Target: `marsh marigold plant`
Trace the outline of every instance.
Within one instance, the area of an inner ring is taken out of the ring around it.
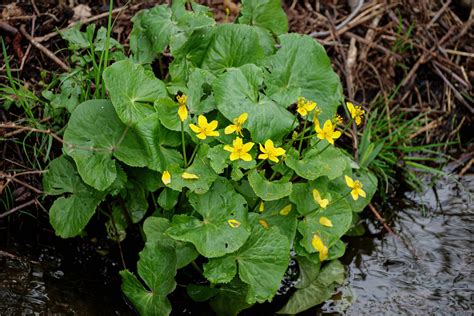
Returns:
[[[351,127],[353,121],[363,129],[363,108],[348,103],[346,116],[341,84],[322,46],[310,36],[288,33],[287,17],[277,1],[243,1],[237,23],[218,24],[211,16],[211,11],[202,5],[180,1],[141,11],[133,19],[133,29],[130,35],[130,56],[112,64],[104,70],[103,80],[109,99],[90,100],[78,105],[72,114],[64,132],[64,154],[51,162],[43,180],[44,192],[58,196],[49,211],[50,221],[57,235],[68,238],[81,235],[91,218],[100,213],[94,222],[102,223],[110,239],[120,244],[132,232],[141,232],[144,248],[131,258],[139,258],[137,264],[131,262],[120,272],[123,292],[140,315],[153,316],[169,315],[173,307],[168,297],[177,287],[176,279],[191,299],[202,302],[207,300],[217,315],[236,315],[255,304],[273,301],[292,259],[297,261],[301,276],[287,303],[279,312],[285,314],[295,314],[312,305],[305,300],[308,290],[315,294],[314,302],[323,302],[344,277],[344,268],[338,260],[345,252],[345,243],[341,238],[358,223],[358,215],[370,201],[377,187],[375,175],[354,159],[351,148],[343,145],[352,143],[344,131]],[[154,76],[155,65],[161,65],[160,79]]]

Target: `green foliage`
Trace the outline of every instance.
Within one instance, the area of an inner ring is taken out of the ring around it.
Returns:
[[[57,234],[65,238],[80,234],[97,208],[110,217],[106,225],[109,236],[118,241],[125,239],[128,225],[142,225],[146,243],[139,260],[135,274],[127,270],[121,272],[123,292],[142,315],[168,315],[172,309],[167,297],[175,288],[175,275],[190,264],[208,280],[206,284],[186,284],[188,295],[196,301],[208,301],[219,315],[234,315],[254,304],[273,300],[292,256],[300,263],[299,288],[282,312],[292,312],[318,304],[329,297],[345,272],[336,260],[344,254],[345,246],[341,239],[353,225],[353,214],[362,210],[372,198],[377,186],[376,178],[366,168],[373,158],[369,152],[358,166],[344,150],[329,142],[339,138],[334,115],[342,101],[341,85],[322,46],[308,36],[287,34],[287,19],[277,0],[243,1],[242,14],[235,24],[216,25],[207,8],[194,4],[187,10],[187,0],[142,11],[133,18],[134,26],[131,36],[131,56],[102,69],[101,88],[108,89],[93,99],[68,108],[72,113],[64,135],[64,155],[51,162],[44,180],[45,192],[59,196],[50,211],[50,220]],[[119,45],[91,27],[82,32],[77,28],[63,34],[74,50],[89,49],[92,41],[95,52],[102,52],[108,47],[119,49]],[[156,76],[151,65],[156,59],[161,66],[164,51],[172,53],[173,61]],[[350,190],[364,190],[366,197],[353,201]],[[361,181],[363,187],[348,187],[345,176]],[[314,127],[335,123],[325,135]],[[76,99],[76,91],[59,97]]]

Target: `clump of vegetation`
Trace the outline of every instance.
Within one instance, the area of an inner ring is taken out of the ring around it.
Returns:
[[[45,193],[59,196],[50,208],[50,221],[59,236],[67,238],[79,235],[97,210],[109,218],[106,227],[111,239],[122,241],[126,236],[127,227],[141,224],[146,242],[137,265],[137,273],[122,270],[123,292],[142,315],[168,315],[172,308],[166,296],[176,288],[175,276],[189,266],[194,267],[207,282],[186,284],[189,296],[196,301],[208,301],[219,314],[234,314],[254,304],[273,300],[292,257],[298,262],[300,274],[296,290],[281,313],[296,313],[326,300],[344,277],[344,269],[336,259],[344,254],[345,246],[340,238],[351,228],[358,213],[369,203],[377,188],[377,178],[366,168],[361,168],[337,142],[349,126],[362,124],[365,112],[362,108],[348,103],[346,119],[336,114],[343,102],[342,87],[322,46],[308,36],[287,33],[287,18],[278,1],[244,1],[240,18],[235,23],[217,25],[206,7],[192,3],[192,10],[186,10],[185,1],[173,1],[171,7],[164,5],[140,12],[135,16],[130,42],[132,55],[114,63],[103,71],[102,79],[93,77],[95,83],[103,82],[92,95],[111,99],[91,99],[75,106],[64,134],[63,155],[50,163],[43,182]],[[166,73],[162,62],[163,54],[168,47],[172,60]],[[80,43],[81,33],[74,29],[68,36]],[[87,30],[83,45],[92,43],[92,31]],[[159,80],[153,72],[154,65],[159,65]]]

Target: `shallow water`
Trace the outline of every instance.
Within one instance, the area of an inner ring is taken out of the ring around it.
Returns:
[[[347,253],[341,260],[349,267],[347,281],[330,300],[322,306],[302,314],[389,315],[401,314],[416,315],[472,315],[474,308],[474,260],[473,249],[474,211],[470,197],[474,192],[474,175],[468,175],[460,179],[449,178],[439,181],[434,190],[430,189],[421,194],[407,193],[404,198],[392,203],[389,209],[379,209],[385,216],[393,215],[389,222],[396,235],[386,233],[375,220],[365,220],[367,232],[364,236],[345,239],[349,242]],[[109,259],[101,253],[101,246],[94,243],[94,238],[74,241],[63,241],[53,247],[42,247],[40,242],[32,248],[21,246],[21,242],[0,246],[8,251],[25,257],[17,258],[0,257],[0,315],[134,315],[120,294],[118,272],[121,268],[120,264]],[[174,310],[174,314],[209,315],[208,306],[190,304],[178,297],[179,307]],[[246,311],[245,315],[257,315],[270,314],[271,308],[257,308],[253,311]],[[50,245],[49,240],[43,240],[43,245]]]
[[[368,221],[368,232],[364,237],[350,238],[348,252],[342,261],[349,266],[347,283],[339,289],[339,298],[326,302],[322,308],[323,313],[341,312],[347,315],[359,315],[363,314],[386,315],[404,314],[413,315],[474,315],[474,234],[474,211],[472,200],[474,189],[474,175],[466,175],[462,179],[450,178],[439,181],[434,189],[427,190],[421,194],[407,193],[405,198],[392,205],[394,217],[390,223],[397,236],[386,233],[381,234],[381,228]]]

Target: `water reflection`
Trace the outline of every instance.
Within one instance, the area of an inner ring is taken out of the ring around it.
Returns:
[[[379,234],[381,229],[369,222],[366,236],[350,239],[348,252],[344,258],[349,267],[349,274],[346,285],[340,289],[342,299],[334,299],[326,303],[322,308],[323,313],[343,312],[348,315],[373,314],[415,314],[419,315],[432,314],[442,314],[471,315],[474,309],[472,297],[474,293],[473,266],[473,250],[474,210],[472,206],[472,196],[474,192],[474,175],[468,175],[461,179],[446,179],[439,182],[434,190],[428,190],[420,195],[412,193],[406,194],[406,198],[393,204],[395,217],[390,224],[399,237],[389,234]],[[346,301],[353,301],[349,308]]]

